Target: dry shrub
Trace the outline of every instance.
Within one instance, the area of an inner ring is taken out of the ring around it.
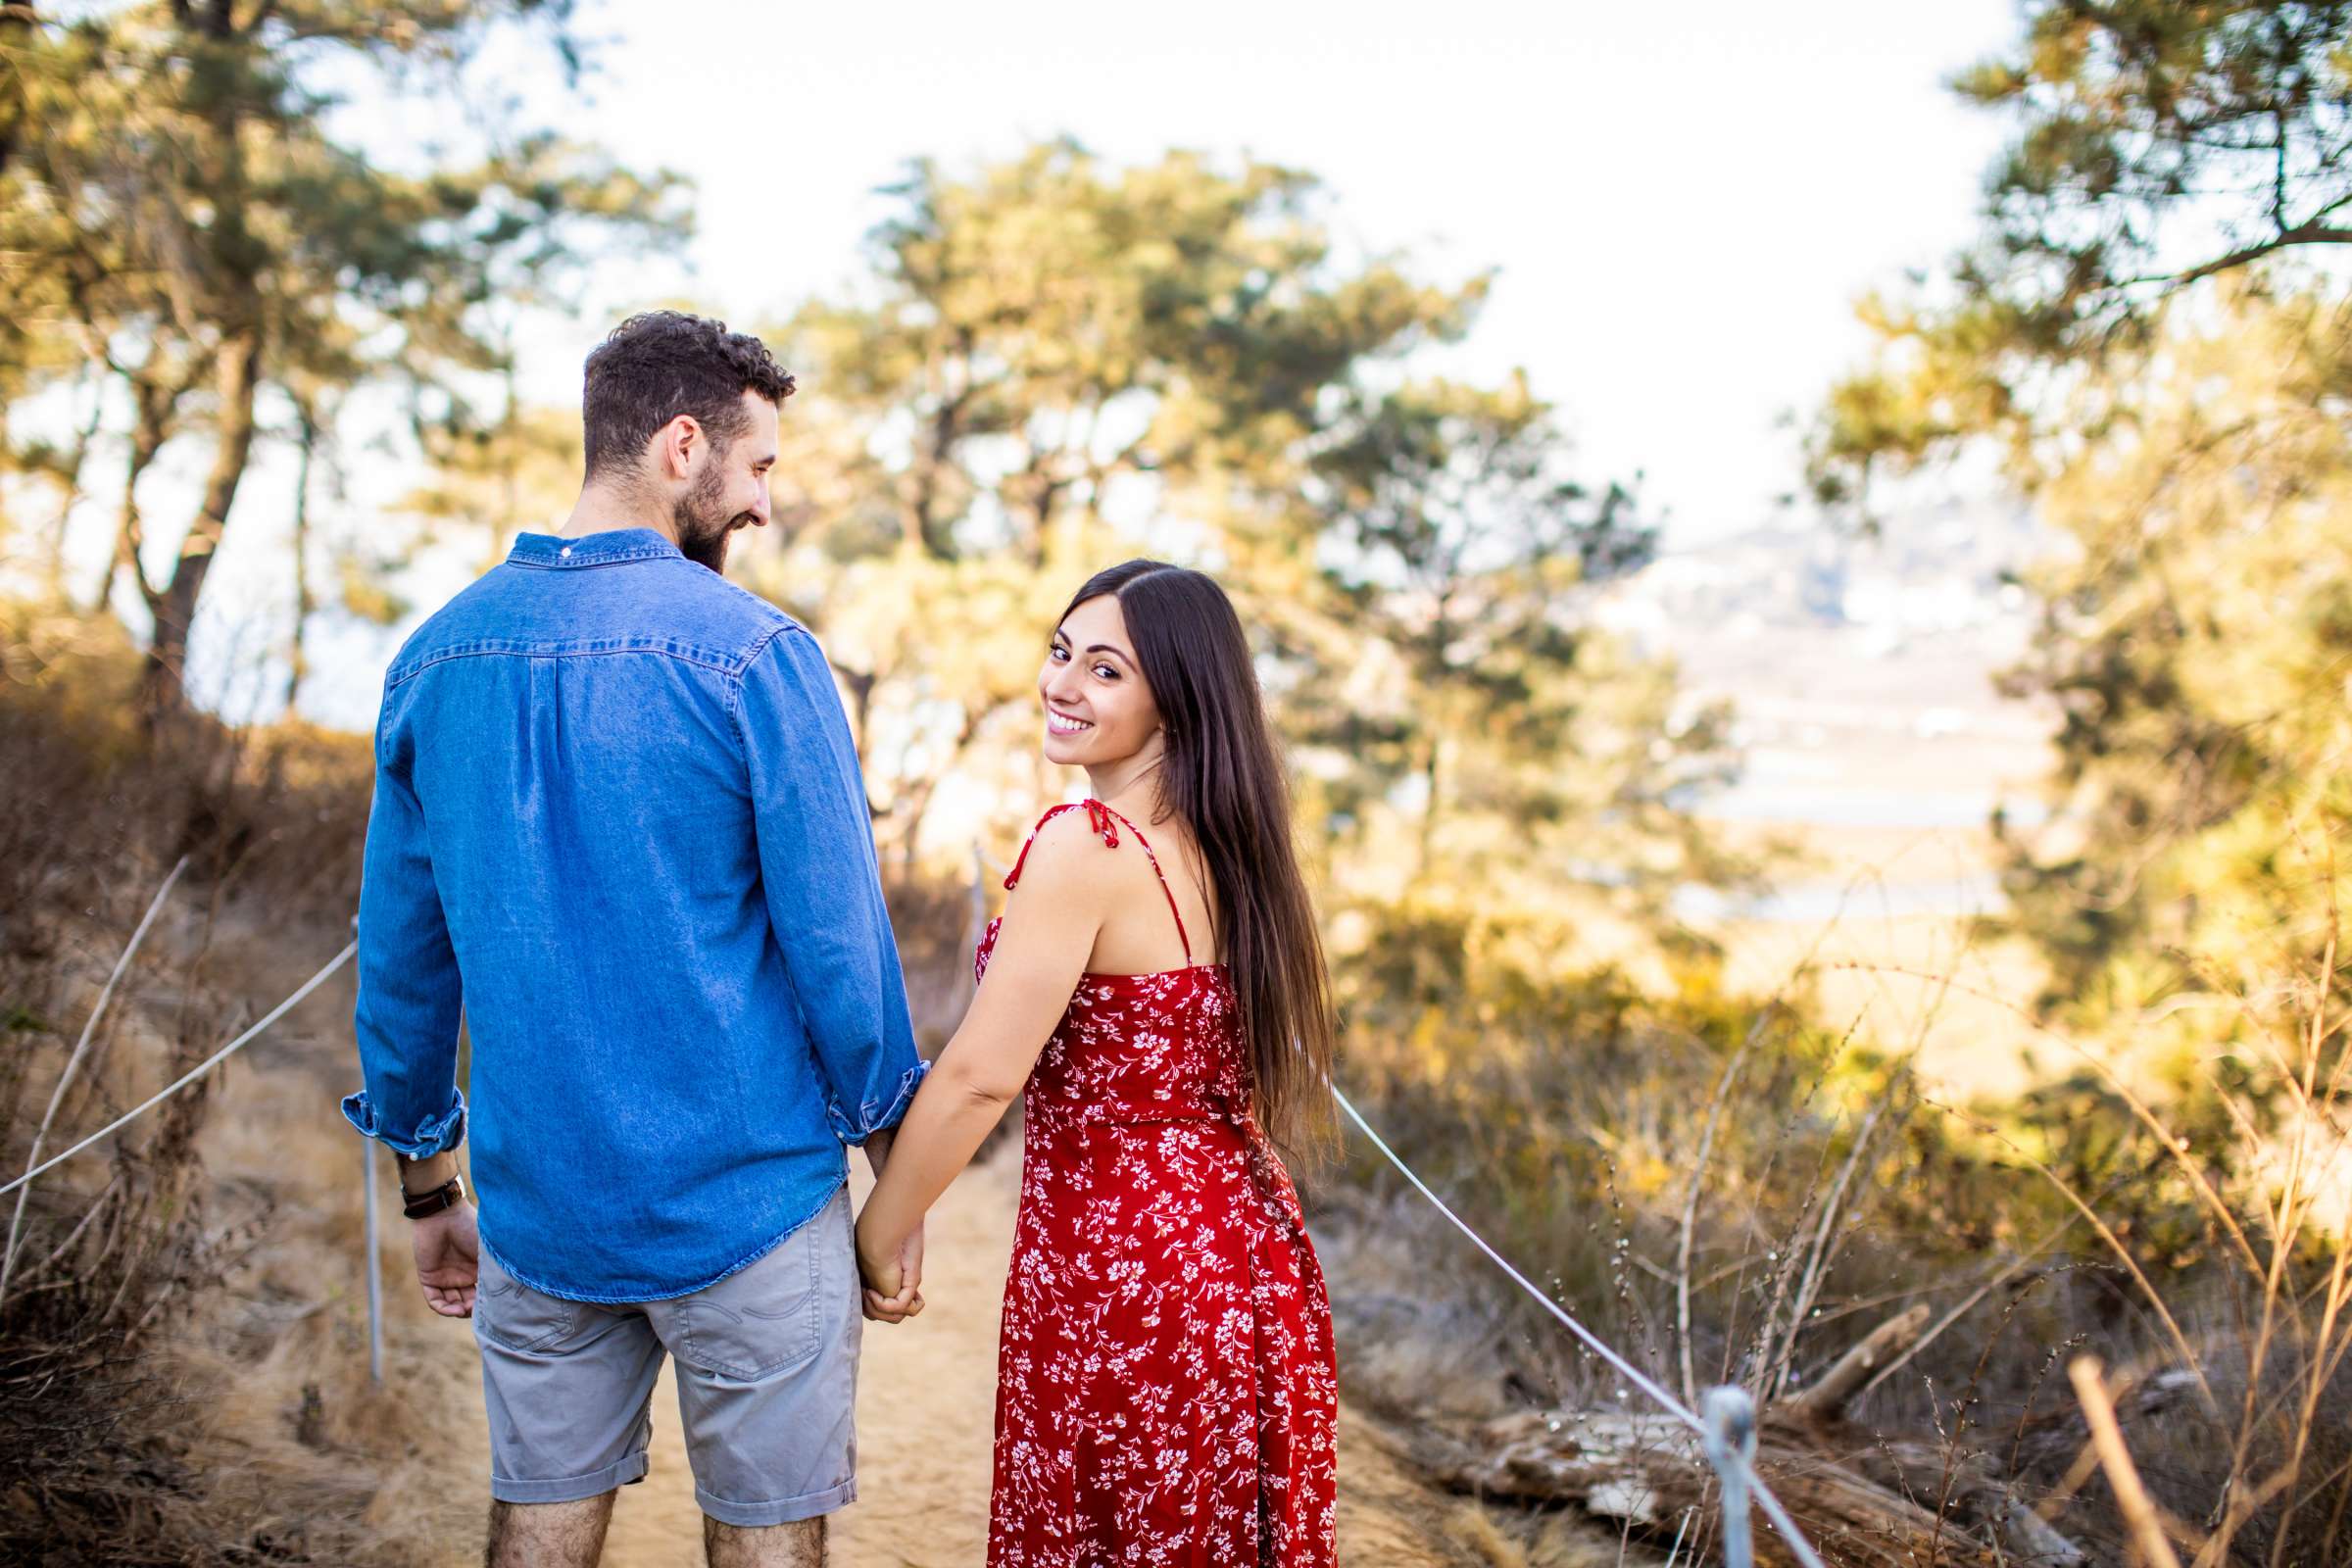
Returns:
[[[189,868],[103,1016],[43,1146],[44,1157],[65,1150],[210,1054],[237,1021],[211,975],[218,920],[233,895],[289,914],[348,907],[366,807],[366,746],[305,731],[240,734],[194,715],[143,723],[133,707],[137,655],[102,624],[31,623],[19,608],[0,639],[0,1012],[11,1046],[0,1065],[0,1168],[18,1174],[102,985],[152,895],[183,856]],[[44,1176],[31,1188],[7,1298],[0,1300],[0,1559],[41,1562],[310,1561],[286,1534],[209,1513],[210,1468],[193,1451],[210,1395],[158,1345],[194,1299],[240,1262],[271,1218],[266,1196],[219,1196],[200,1180],[195,1149],[218,1079],[201,1080],[106,1145]]]
[[[2262,1047],[2213,1052],[2196,1089],[2151,1097],[2085,1053],[2082,1071],[2011,1102],[1950,1106],[1913,1081],[1901,1042],[1874,1045],[1816,1022],[1800,987],[1773,1000],[1724,996],[1698,967],[1675,995],[1644,995],[1609,974],[1539,978],[1493,956],[1510,948],[1463,921],[1396,920],[1344,981],[1351,1022],[1345,1078],[1377,1125],[1462,1215],[1578,1316],[1669,1389],[1736,1381],[1764,1400],[1795,1396],[1867,1332],[1917,1301],[1931,1308],[1929,1342],[1845,1410],[1851,1466],[1887,1477],[1895,1448],[1983,1463],[2087,1550],[2123,1561],[2121,1529],[2102,1479],[2082,1469],[2085,1437],[2064,1363],[2086,1352],[2119,1370],[2125,1430],[2152,1494],[2175,1520],[2183,1563],[2352,1562],[2352,1283],[2343,1243],[2352,1174],[2331,917],[2318,924],[2309,969],[2238,1002],[2261,1017],[2230,1035]],[[1642,1401],[1426,1209],[1359,1140],[1345,1183],[1322,1207],[1347,1343],[1378,1347],[1344,1368],[1355,1396],[1407,1422],[1510,1408],[1617,1409]],[[1900,1482],[1932,1513],[1946,1506],[1933,1465],[1921,1492],[1915,1464]]]

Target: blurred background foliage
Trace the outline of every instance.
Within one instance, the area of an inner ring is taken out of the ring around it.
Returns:
[[[2228,1385],[2171,1434],[2154,1485],[2216,1560],[2341,1560],[2346,1547],[2345,972],[2337,952],[2352,669],[2352,325],[2341,251],[2352,232],[2352,5],[2028,0],[2011,46],[1953,81],[2013,133],[1985,182],[1980,240],[1901,292],[1861,301],[1877,351],[1826,394],[1804,428],[1810,492],[1834,527],[1902,527],[1898,498],[1951,462],[1989,462],[2053,542],[2017,579],[2039,618],[2006,689],[2056,713],[2044,819],[1993,824],[2006,910],[1984,935],[2027,944],[2046,980],[2020,1014],[2065,1065],[1998,1103],[1919,1079],[1903,1038],[1862,1038],[1799,974],[1769,999],[1731,988],[1717,942],[1675,917],[1677,889],[1755,885],[1775,867],[1691,809],[1738,771],[1730,719],[1602,625],[1595,604],[1659,549],[1636,477],[1585,472],[1557,413],[1518,374],[1485,383],[1428,373],[1429,350],[1461,341],[1495,284],[1343,242],[1311,172],[1190,151],[1115,165],[1063,138],[967,167],[907,167],[852,280],[760,328],[802,380],[784,415],[776,545],[747,552],[738,576],[816,629],[836,667],[935,1033],[959,1003],[963,892],[1064,782],[1037,759],[1033,678],[1054,617],[1092,569],[1141,552],[1201,564],[1236,594],[1290,752],[1348,1024],[1347,1071],[1411,1156],[1562,1294],[1664,1366],[1682,1355],[1777,1394],[1896,1303],[1984,1275],[1984,1311],[1872,1405],[1875,1420],[1958,1434],[1993,1404],[2025,1434],[2056,1345]],[[559,74],[585,68],[567,4],[452,0],[392,10],[325,0],[180,0],[78,9],[0,7],[0,518],[8,548],[0,713],[11,746],[6,1017],[32,1051],[56,1045],[70,993],[39,931],[83,916],[103,863],[208,854],[205,875],[319,895],[365,751],[292,724],[239,739],[193,706],[185,677],[209,572],[264,448],[294,455],[288,635],[245,662],[287,671],[289,708],[326,636],[419,613],[417,561],[442,552],[481,565],[565,510],[578,478],[575,415],[517,395],[519,321],[574,298],[582,275],[691,232],[694,191],[459,88],[487,40],[523,41]],[[362,517],[345,498],[368,398],[390,399],[416,481],[394,509]],[[403,163],[336,138],[334,106],[375,92],[457,129]],[[108,802],[109,831],[46,874],[43,777]],[[70,579],[64,524],[92,503],[111,510],[115,544],[103,582]],[[1517,1385],[1570,1402],[1598,1387],[1565,1352],[1528,1350]],[[0,1321],[70,1342],[85,1292]],[[1390,1192],[1368,1158],[1349,1167],[1334,1204]]]
[[[2333,959],[2352,690],[2352,496],[2346,488],[2352,326],[2340,250],[2352,237],[2352,7],[2303,4],[2063,4],[2030,6],[2016,47],[1958,75],[1957,91],[2011,121],[2015,141],[1986,178],[1983,239],[1900,301],[1866,301],[1879,352],[1827,397],[1809,443],[1816,492],[1835,512],[1871,526],[1873,489],[1971,451],[1991,450],[2058,545],[2021,577],[2041,611],[2034,652],[2005,681],[2011,695],[2050,701],[2059,715],[2044,824],[1996,824],[2009,917],[2048,963],[2042,1011],[2139,1058],[2188,1096],[2216,1082],[2277,1081],[2281,1050],[2241,1003],[2290,997],[2329,1012],[2352,998]],[[2339,1041],[2322,1058],[2324,1087],[2341,1076]]]

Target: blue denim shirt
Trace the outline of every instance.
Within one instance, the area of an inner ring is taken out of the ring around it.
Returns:
[[[562,538],[535,534],[418,628],[389,667],[375,742],[377,774],[365,854],[355,1022],[366,1090],[342,1102],[354,1126],[413,1158],[458,1146],[470,1109],[455,1083],[461,1008],[469,1027],[472,1164],[483,1243],[513,1276],[552,1295],[598,1302],[653,1299],[693,1292],[757,1259],[821,1208],[847,1178],[845,1146],[898,1123],[921,1075],[854,746],[825,657],[807,630],[645,529]]]

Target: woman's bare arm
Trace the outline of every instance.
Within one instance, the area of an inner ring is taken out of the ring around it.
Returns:
[[[897,1132],[889,1158],[857,1223],[858,1262],[869,1287],[887,1298],[899,1295],[898,1250],[1021,1091],[1086,969],[1115,884],[1084,813],[1072,812],[1052,820],[1040,831],[1027,857],[980,988],[959,1027],[923,1082]]]

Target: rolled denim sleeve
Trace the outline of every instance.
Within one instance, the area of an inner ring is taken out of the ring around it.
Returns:
[[[804,629],[788,625],[753,661],[741,680],[739,712],[766,906],[827,1093],[827,1120],[838,1138],[852,1146],[901,1121],[926,1067],[915,1051],[900,960],[882,891],[861,773],[839,694],[821,650]]]
[[[460,973],[432,869],[423,813],[397,745],[387,745],[387,731],[396,721],[389,694],[377,740],[377,769],[365,849],[359,919],[358,997],[354,1019],[365,1088],[340,1103],[351,1125],[409,1158],[422,1158],[460,1146],[465,1133],[466,1105],[455,1080],[462,999]]]

